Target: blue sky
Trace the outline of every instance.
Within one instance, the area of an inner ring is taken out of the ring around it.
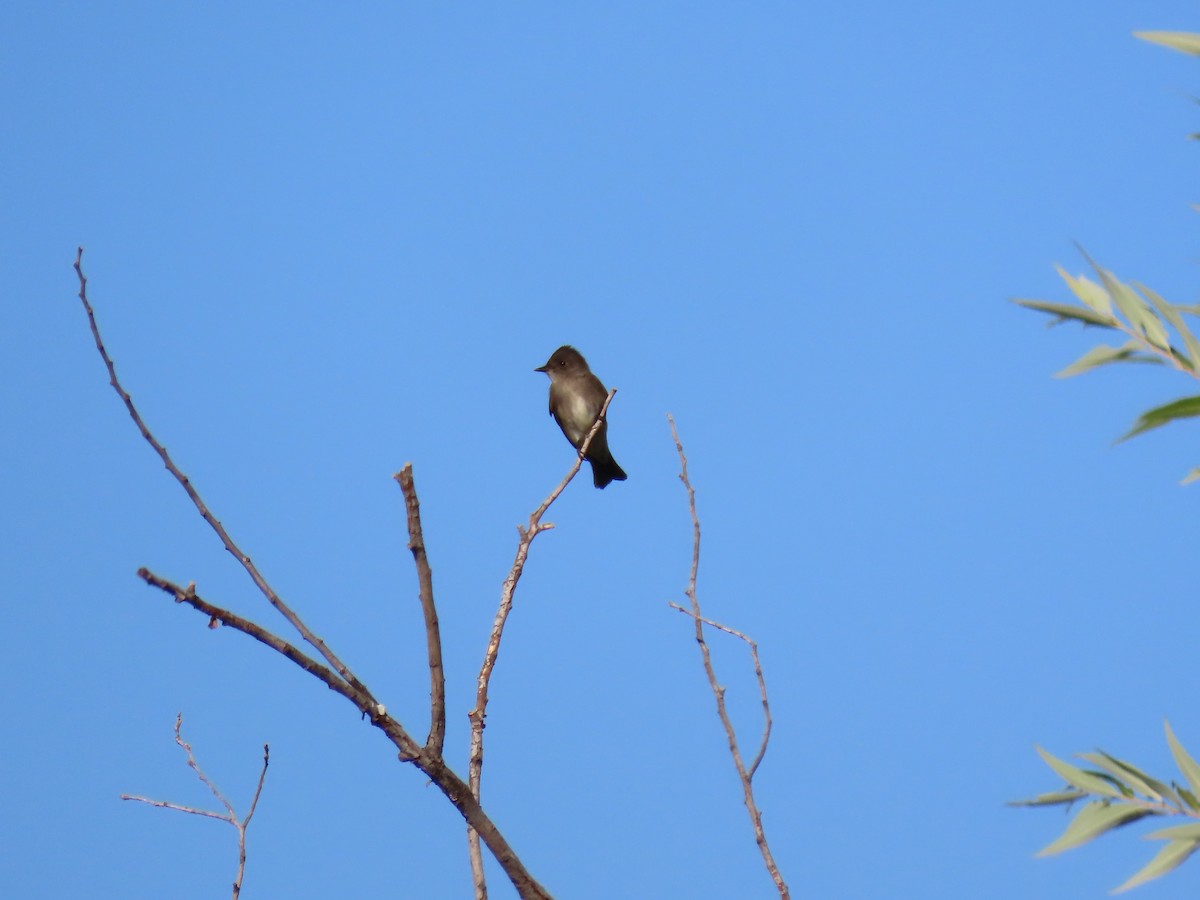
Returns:
[[[1050,861],[1031,858],[1066,825],[1059,812],[1007,810],[1002,803],[1057,786],[1032,745],[1064,755],[1098,746],[1169,776],[1163,717],[1200,753],[1200,724],[1184,687],[1194,681],[1194,487],[1176,484],[1200,455],[1187,424],[1113,447],[1141,409],[1193,391],[1168,371],[1104,371],[1060,383],[1049,376],[1095,342],[1074,328],[1048,330],[1010,297],[1069,298],[1052,267],[1084,268],[1072,242],[1174,301],[1196,303],[1196,163],[1198,62],[1132,39],[1133,29],[1200,30],[1194,3],[1008,4],[487,4],[28,4],[3,15],[0,264],[11,311],[0,337],[5,422],[1,648],[9,670],[0,735],[0,887],[10,896],[213,897],[227,890],[235,862],[230,828],[117,800],[122,791],[206,803],[170,739],[176,712],[208,771],[244,808],[266,740],[273,762],[250,835],[245,897],[469,896],[462,820],[342,699],[242,636],[206,624],[134,578],[141,565],[286,633],[127,420],[91,344],[70,263],[83,244],[91,297],[121,377],[158,435],[278,590],[415,732],[427,701],[423,635],[395,470],[413,462],[441,617],[449,688],[448,760],[464,772],[472,687],[521,522],[568,469],[572,453],[546,412],[546,378],[533,372],[560,343],[575,343],[616,394],[609,442],[630,480],[599,493],[580,477],[550,513],[558,527],[535,542],[492,687],[484,803],[532,872],[559,897],[770,897],[687,620],[667,607],[685,588],[691,531],[665,414],[674,413],[690,459],[705,536],[699,590],[706,613],[759,639],[777,726],[756,786],[775,854],[797,897],[1103,897],[1156,849],[1126,833]],[[756,688],[741,645],[712,640],[734,716],[751,746],[760,731]],[[1196,863],[1141,891],[1149,899],[1195,895]],[[494,897],[513,895],[493,866]]]

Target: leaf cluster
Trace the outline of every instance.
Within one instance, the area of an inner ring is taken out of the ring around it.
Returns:
[[[1129,763],[1101,751],[1076,755],[1095,768],[1081,768],[1058,758],[1038,747],[1038,752],[1049,767],[1067,782],[1064,788],[1010,804],[1014,806],[1071,806],[1078,802],[1085,802],[1061,836],[1038,852],[1038,857],[1051,856],[1082,845],[1107,832],[1147,817],[1158,816],[1181,816],[1198,820],[1161,829],[1145,835],[1146,839],[1167,842],[1146,865],[1112,892],[1120,893],[1164,875],[1181,865],[1200,845],[1200,767],[1178,740],[1167,721],[1165,728],[1168,744],[1187,787],[1172,781],[1169,786]]]
[[[1123,282],[1110,271],[1098,265],[1084,253],[1098,280],[1082,275],[1074,276],[1058,266],[1058,271],[1079,302],[1067,304],[1025,299],[1016,300],[1017,305],[1053,316],[1050,325],[1071,321],[1116,332],[1126,339],[1120,344],[1103,343],[1094,347],[1070,365],[1056,373],[1056,377],[1070,377],[1106,365],[1121,363],[1167,365],[1200,380],[1200,344],[1187,321],[1190,316],[1200,318],[1200,305],[1173,305],[1144,284]],[[1200,416],[1200,394],[1174,400],[1143,412],[1119,441],[1123,441],[1177,420]],[[1195,468],[1183,479],[1184,483],[1200,479],[1200,468]]]

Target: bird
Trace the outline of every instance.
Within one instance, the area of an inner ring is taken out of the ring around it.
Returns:
[[[591,371],[581,353],[569,344],[556,349],[545,364],[533,370],[546,373],[551,382],[549,392],[549,411],[570,443],[578,450],[600,414],[607,396],[607,391],[602,383]],[[602,489],[613,481],[625,481],[628,477],[612,456],[607,440],[607,423],[603,422],[583,455],[591,464],[595,488]]]

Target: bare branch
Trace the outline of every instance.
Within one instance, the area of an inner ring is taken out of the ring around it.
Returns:
[[[687,459],[672,416],[667,416],[681,465],[680,478],[687,492],[693,528],[693,552],[688,584],[685,592],[691,604],[691,612],[673,603],[669,605],[692,617],[695,626],[696,640],[701,650],[703,665],[716,702],[718,715],[725,731],[731,755],[743,790],[744,802],[751,820],[756,842],[762,855],[766,869],[773,880],[782,900],[789,900],[790,892],[779,871],[768,844],[762,824],[762,817],[753,795],[752,778],[765,753],[771,727],[771,723],[765,683],[759,662],[756,644],[740,632],[702,617],[696,590],[700,553],[701,530],[695,502],[695,493],[688,476]],[[726,709],[725,690],[718,682],[703,631],[704,623],[741,638],[750,645],[759,681],[766,720],[765,731],[759,753],[748,770],[744,764],[739,748],[735,731]]]
[[[226,809],[228,813],[228,820],[232,823],[236,823],[236,814],[232,805],[203,771],[199,766],[194,756],[191,746],[182,739],[180,731],[182,723],[182,713],[179,712],[175,725],[175,743],[185,751],[187,759],[187,764],[195,773],[201,782],[205,784]]]
[[[243,827],[247,827],[256,809],[262,790],[269,762],[269,745],[264,742],[263,749],[263,766],[255,793],[246,816],[243,822]]]
[[[425,749],[439,757],[443,751],[446,726],[445,685],[439,624],[433,593],[432,575],[426,552],[420,516],[420,507],[415,487],[411,464],[405,464],[402,470],[393,476],[402,490],[406,506],[409,537],[408,547],[412,553],[417,570],[420,601],[425,623],[430,674],[431,722]]]
[[[772,720],[765,680],[759,656],[757,643],[742,632],[705,617],[698,617],[701,622],[743,640],[750,649],[757,679],[760,689],[761,700],[764,712],[764,732],[757,755],[748,769],[748,777],[752,779],[765,754],[772,728]],[[667,602],[670,607],[690,617],[697,618],[694,612],[674,602]]]
[[[122,386],[101,337],[86,291],[87,280],[81,266],[83,248],[79,246],[74,266],[80,283],[79,296],[86,312],[97,349],[101,356],[109,373],[110,383],[123,402],[128,412],[144,438],[153,448],[169,471],[185,491],[206,523],[212,528],[227,550],[239,561],[255,584],[267,599],[296,629],[305,640],[315,647],[340,676],[359,691],[369,694],[364,686],[321,639],[312,633],[296,614],[287,606],[271,587],[248,556],[231,538],[219,520],[212,514],[188,478],[173,461],[164,445],[155,438],[138,412],[129,393]]]
[[[329,669],[305,654],[293,645],[251,621],[207,602],[196,594],[194,583],[185,588],[153,573],[144,567],[136,572],[146,583],[162,590],[173,597],[177,603],[186,603],[207,616],[212,628],[212,623],[223,624],[246,634],[288,658],[302,669],[322,681],[332,690],[344,696],[361,709],[369,708],[373,705],[368,697],[358,692]]]
[[[86,291],[86,279],[81,269],[82,247],[74,263],[80,282],[80,295],[99,352],[109,372],[111,384],[122,399],[133,421],[187,493],[206,522],[214,529],[226,547],[241,562],[251,578],[268,599],[324,657],[333,670],[312,659],[290,643],[252,622],[207,602],[197,596],[193,583],[184,588],[141,568],[137,574],[149,584],[172,596],[179,603],[186,603],[208,617],[210,629],[222,623],[255,639],[282,655],[350,701],[375,727],[379,728],[398,750],[401,762],[411,762],[437,786],[487,846],[523,900],[549,900],[550,894],[534,879],[482,807],[469,785],[447,766],[439,753],[431,753],[417,743],[320,639],[313,635],[296,614],[282,602],[244,553],[234,543],[206,507],[185,475],[173,464],[164,446],[153,436],[117,378],[113,364],[103,344]],[[160,804],[171,809],[179,806]],[[580,468],[578,461],[572,474]]]
[[[137,795],[121,794],[119,799],[129,801],[136,801],[159,808],[171,809],[195,815],[217,819],[221,821],[229,821],[226,814],[181,805],[166,801],[155,800]]]
[[[541,518],[579,471],[588,449],[604,423],[607,410],[617,391],[615,387],[608,394],[597,418],[578,449],[576,461],[563,479],[530,516],[527,526],[518,526],[519,540],[514,562],[502,585],[501,599],[478,678],[475,706],[468,714],[471,725],[469,768],[469,783],[476,800],[480,799],[481,777],[483,762],[483,740],[490,679],[496,663],[504,628],[513,603],[513,597],[533,541],[539,533],[550,530],[555,526],[551,523],[542,523]],[[468,843],[476,900],[486,900],[487,892],[478,837],[474,830],[468,827]]]
[[[203,771],[196,760],[191,747],[181,736],[182,713],[178,713],[175,728],[175,743],[185,751],[187,764],[225,807],[227,812],[223,814],[137,796],[122,794],[120,799],[137,801],[160,808],[172,809],[190,814],[217,819],[228,823],[234,827],[238,835],[239,861],[235,879],[232,885],[232,899],[238,900],[243,881],[246,861],[245,833],[262,791],[269,759],[269,747],[264,743],[264,758],[263,767],[249,812],[243,820],[239,820],[232,805]]]
[[[398,750],[400,761],[412,763],[439,788],[483,841],[501,866],[523,900],[549,900],[550,895],[532,876],[479,803],[468,784],[447,767],[441,757],[429,753],[411,737],[399,722],[387,714],[385,707],[357,692],[329,670],[294,647],[256,624],[212,604],[198,596],[193,584],[185,588],[142,569],[138,573],[147,583],[159,588],[179,602],[193,607],[214,622],[226,625],[255,639],[278,652],[352,702],[361,713],[380,729]]]

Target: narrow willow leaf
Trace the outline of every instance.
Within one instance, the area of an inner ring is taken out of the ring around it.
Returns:
[[[1200,800],[1190,791],[1173,782],[1173,787],[1188,805],[1192,811],[1200,811]]]
[[[1170,841],[1150,862],[1124,883],[1112,891],[1113,894],[1121,893],[1164,875],[1181,865],[1197,847],[1197,841]]]
[[[1174,826],[1158,830],[1142,836],[1148,840],[1200,840],[1200,821],[1187,824]]]
[[[1200,767],[1178,740],[1170,726],[1168,721],[1164,721],[1168,742],[1176,763],[1180,770],[1187,780],[1193,795],[1200,794]]]
[[[1199,479],[1200,479],[1200,468],[1194,468],[1180,481],[1181,485],[1189,484]]]
[[[1040,756],[1055,772],[1072,786],[1082,791],[1107,797],[1119,799],[1124,796],[1121,791],[1107,780],[1099,775],[1087,772],[1053,756],[1039,747],[1035,747]]]
[[[1116,328],[1117,324],[1113,316],[1105,317],[1088,308],[1033,300],[1018,299],[1013,302],[1027,308],[1054,315],[1057,319],[1049,324],[1053,324],[1070,319],[1081,321],[1086,325],[1093,325],[1110,328]]]
[[[1121,282],[1111,273],[1104,269],[1098,269],[1104,284],[1117,306],[1132,326],[1143,333],[1148,341],[1155,346],[1166,350],[1169,346],[1169,339],[1161,321],[1145,301],[1130,287]]]
[[[1104,288],[1133,328],[1139,331],[1154,345],[1166,348],[1168,341],[1165,330],[1157,317],[1141,297],[1131,288],[1123,283],[1110,271],[1100,265],[1080,246],[1079,250],[1100,278]]]
[[[1113,314],[1111,299],[1102,286],[1084,276],[1072,276],[1060,266],[1056,266],[1057,272],[1066,282],[1076,296],[1089,307],[1099,314],[1111,318]]]
[[[1151,43],[1162,45],[1178,51],[1193,55],[1200,55],[1200,34],[1181,32],[1155,31],[1139,31],[1133,33],[1135,37]]]
[[[1200,396],[1193,396],[1180,399],[1144,412],[1127,433],[1118,439],[1118,443],[1176,420],[1193,417],[1200,416]],[[1193,788],[1200,791],[1194,783]]]
[[[1154,813],[1144,808],[1126,803],[1112,804],[1102,801],[1094,801],[1083,807],[1060,837],[1036,853],[1037,857],[1051,856],[1082,845],[1111,830]]]
[[[1138,793],[1153,800],[1161,800],[1168,789],[1135,767],[1100,751],[1096,753],[1087,753],[1079,754],[1080,757],[1092,763],[1128,785]]]
[[[1027,807],[1061,805],[1073,803],[1088,796],[1087,792],[1074,789],[1065,790],[1045,793],[1028,800],[1012,801],[1005,805],[1017,807]]]
[[[1139,290],[1150,299],[1163,317],[1177,331],[1184,342],[1193,371],[1197,370],[1200,365],[1200,344],[1197,340],[1176,308],[1167,302],[1158,294],[1144,285],[1134,283]]]
[[[1100,750],[1101,755],[1126,771],[1132,779],[1140,779],[1150,788],[1153,793],[1157,793],[1163,799],[1174,804],[1182,810],[1183,803],[1180,797],[1173,788],[1155,779],[1126,761],[1118,759]],[[1145,794],[1150,797],[1154,794]]]
[[[1106,364],[1121,361],[1159,361],[1148,357],[1141,359],[1134,359],[1137,355],[1138,346],[1137,342],[1128,342],[1120,347],[1115,347],[1105,344],[1098,345],[1087,352],[1072,364],[1056,373],[1053,377],[1062,378],[1074,376]]]

